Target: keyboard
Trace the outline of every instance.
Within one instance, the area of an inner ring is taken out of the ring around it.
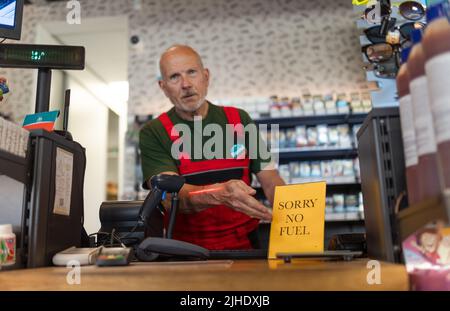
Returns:
[[[209,259],[267,259],[268,250],[266,249],[247,249],[241,250],[243,249],[235,250],[237,249],[233,250],[210,250],[210,254]]]

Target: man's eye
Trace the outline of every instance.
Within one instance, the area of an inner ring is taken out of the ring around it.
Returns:
[[[196,70],[190,69],[192,70],[188,70],[188,74],[192,76],[196,74],[198,72]]]
[[[179,77],[179,74],[173,74],[175,75],[171,75],[169,78],[170,81],[174,82],[178,81]]]

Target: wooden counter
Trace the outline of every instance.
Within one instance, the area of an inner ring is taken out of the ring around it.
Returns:
[[[169,291],[173,290],[230,291],[272,291],[323,290],[408,290],[408,276],[404,266],[382,262],[380,267],[381,275],[381,284],[368,285],[367,276],[371,270],[367,268],[368,259],[360,259],[348,262],[340,261],[328,261],[308,260],[300,259],[287,264],[280,261],[254,260],[184,262],[146,263],[133,263],[129,266],[121,267],[103,267],[91,266],[81,267],[81,284],[69,285],[66,280],[67,275],[70,269],[63,267],[51,267],[10,271],[0,271],[0,290],[150,290]]]

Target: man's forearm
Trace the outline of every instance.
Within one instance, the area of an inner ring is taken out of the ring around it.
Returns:
[[[180,212],[185,213],[189,213],[198,212],[212,206],[221,204],[220,200],[217,196],[218,187],[220,187],[220,184],[217,184],[205,186],[198,186],[189,184],[185,184],[180,191],[179,195],[180,201]]]
[[[276,185],[277,186],[285,185],[285,183],[276,170],[268,170],[266,171],[262,171],[257,174],[257,177],[260,183],[266,197],[269,201],[271,205],[273,205],[274,195]]]

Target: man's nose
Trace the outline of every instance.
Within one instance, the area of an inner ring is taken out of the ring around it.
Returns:
[[[190,77],[184,76],[182,76],[181,83],[182,88],[191,88],[192,86],[192,84],[189,78]]]

